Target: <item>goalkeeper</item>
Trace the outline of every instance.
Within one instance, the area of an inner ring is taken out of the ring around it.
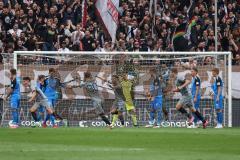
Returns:
[[[134,78],[133,80],[129,80],[128,77],[128,73],[125,73],[122,78],[121,83],[122,88],[124,97],[125,99],[125,105],[128,115],[130,115],[132,119],[133,123],[133,126],[137,127],[138,126],[137,123],[136,112],[133,100],[134,100]]]

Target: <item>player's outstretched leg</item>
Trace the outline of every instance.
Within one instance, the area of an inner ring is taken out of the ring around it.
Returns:
[[[35,122],[38,122],[38,117],[36,111],[30,111],[33,119]]]
[[[114,109],[114,110],[111,111],[111,113],[113,117],[111,125],[113,128],[116,124],[117,119],[118,121],[118,111]]]
[[[104,113],[100,113],[99,115],[104,122],[110,127],[113,128],[111,126],[111,122],[109,120],[105,115]]]
[[[188,113],[185,109],[181,103],[177,103],[176,108],[176,109],[188,118],[188,122],[190,126],[193,122],[194,120],[194,119],[193,115],[192,117],[191,114]]]
[[[207,120],[203,118],[202,114],[197,110],[195,108],[191,108],[191,109],[193,113],[194,114],[195,114],[198,119],[202,121],[203,125],[203,129],[205,129],[207,127],[208,123],[208,121]]]
[[[134,109],[133,110],[129,110],[128,113],[131,117],[133,124],[134,127],[137,127],[138,126],[137,122],[136,113]]]
[[[118,118],[120,121],[123,128],[124,126],[124,120],[123,113],[120,111],[118,111]]]
[[[53,115],[55,118],[55,119],[60,120],[62,121],[63,119],[60,115],[56,113],[56,110],[55,112],[54,110]]]

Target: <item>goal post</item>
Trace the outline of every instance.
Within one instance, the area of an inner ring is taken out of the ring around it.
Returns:
[[[144,125],[148,123],[149,117],[149,102],[146,96],[146,91],[149,87],[150,79],[151,75],[157,73],[161,73],[164,67],[169,70],[175,67],[179,69],[180,74],[190,71],[191,67],[197,67],[202,81],[200,110],[204,116],[209,118],[211,127],[215,125],[215,111],[213,105],[213,100],[210,95],[211,89],[210,83],[211,69],[217,66],[221,71],[220,75],[224,81],[224,122],[225,126],[232,127],[232,100],[231,92],[232,88],[231,75],[232,66],[231,65],[232,58],[230,52],[62,52],[22,51],[15,51],[12,63],[13,67],[17,69],[20,77],[29,76],[32,80],[30,85],[34,86],[36,82],[36,77],[41,74],[48,76],[48,69],[53,68],[57,69],[60,78],[62,82],[69,82],[77,76],[83,78],[84,72],[88,71],[92,73],[96,79],[101,98],[104,99],[104,110],[111,119],[110,109],[115,98],[112,90],[108,88],[108,85],[96,77],[104,78],[110,81],[112,76],[116,74],[123,74],[120,72],[127,72],[130,78],[136,79],[136,83],[134,87],[135,103],[139,124]],[[101,126],[102,124],[98,118],[94,114],[94,110],[89,99],[85,91],[79,88],[73,89],[65,89],[63,88],[59,90],[59,98],[56,109],[68,122],[68,126]],[[179,94],[170,94],[165,96],[165,104],[169,113],[169,121],[177,122],[181,122],[186,119],[176,111],[175,106],[177,101],[181,95]],[[26,106],[22,108],[21,120],[31,120],[30,114],[27,114],[30,104],[23,100],[22,104]],[[174,87],[174,80],[169,77],[169,88]],[[4,125],[10,118],[9,113],[7,113],[3,120]],[[126,121],[131,125],[128,115],[125,114]],[[72,81],[68,85],[75,85],[80,82]]]

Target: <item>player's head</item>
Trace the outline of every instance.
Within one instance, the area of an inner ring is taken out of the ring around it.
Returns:
[[[54,76],[54,75],[56,71],[54,68],[49,68],[49,74],[50,76]]]
[[[14,68],[10,69],[11,77],[10,76],[11,79],[15,77],[17,73],[16,69],[12,69]]]
[[[84,81],[89,80],[92,78],[92,74],[88,71],[84,73]]]
[[[16,69],[12,69],[14,68],[10,69],[11,76],[12,75],[16,75],[17,73]]]
[[[43,75],[39,75],[38,77],[38,81],[42,86],[44,84],[45,76]]]
[[[213,77],[215,77],[219,75],[219,68],[214,68],[213,67],[212,72]]]
[[[23,82],[22,82],[24,87],[29,87],[31,82],[31,81],[30,77],[23,77]]]
[[[198,70],[195,66],[193,69],[192,67],[191,74],[193,77],[197,75],[198,74]]]

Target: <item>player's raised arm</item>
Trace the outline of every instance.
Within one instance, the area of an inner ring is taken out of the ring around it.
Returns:
[[[7,87],[7,93],[5,97],[4,98],[5,101],[10,97],[16,87],[17,83],[16,76],[16,71],[17,70],[13,69],[9,72],[11,72],[11,83],[9,87]]]
[[[5,97],[2,99],[6,101],[10,96],[12,94],[14,87],[15,89],[16,81],[13,82],[11,82],[11,86],[7,88],[7,92]]]

